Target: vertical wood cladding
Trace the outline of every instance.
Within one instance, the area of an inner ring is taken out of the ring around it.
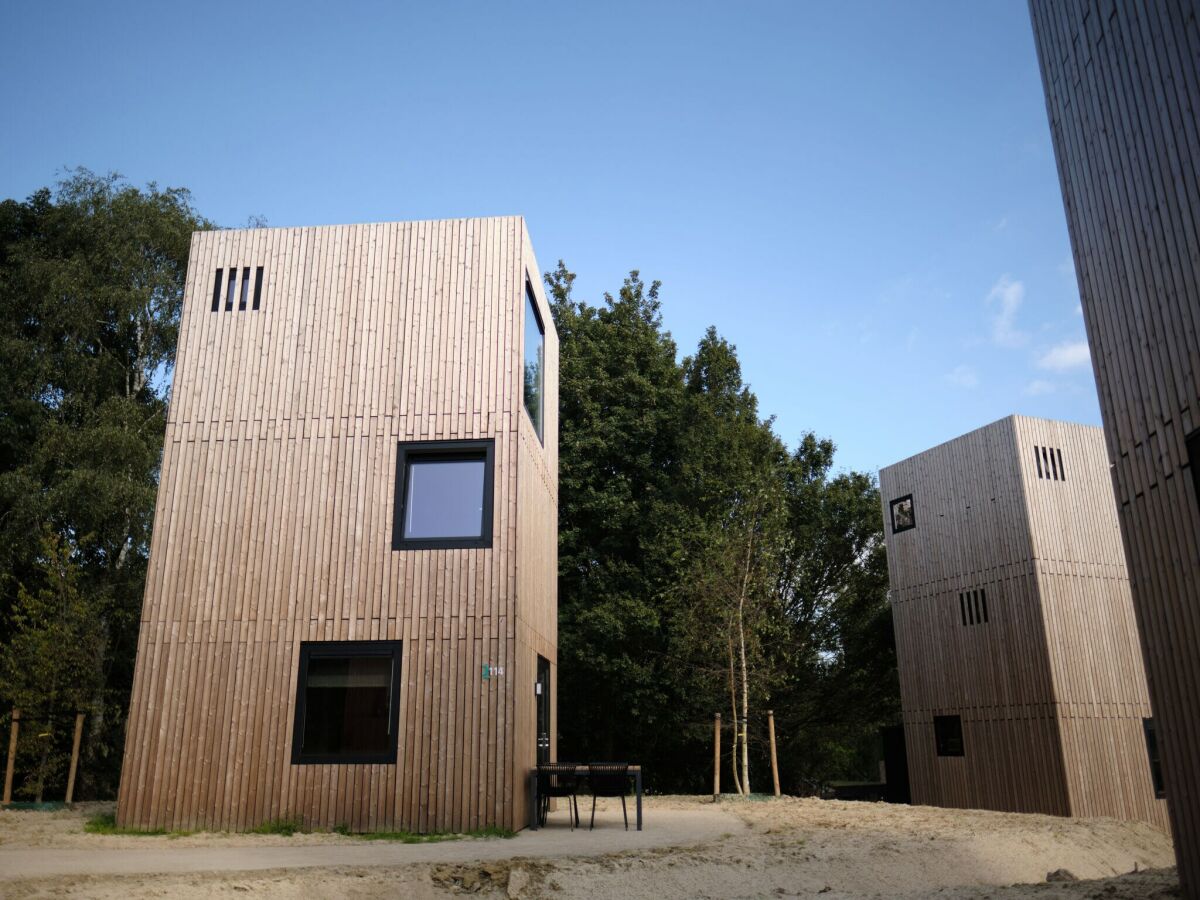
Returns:
[[[1031,0],[1030,7],[1060,179],[1128,557],[1131,587],[1146,660],[1175,845],[1185,892],[1200,896],[1200,507],[1186,440],[1200,425],[1200,4],[1195,0],[1159,0],[1143,3],[1079,0]]]
[[[448,830],[525,824],[527,772],[534,762],[532,708],[537,653],[556,665],[557,341],[523,220],[517,217],[330,227],[206,232],[193,236],[117,814],[122,826],[247,829],[267,819],[296,816],[313,825],[376,829]],[[403,641],[397,764],[291,765],[290,756],[300,642],[335,640]],[[391,550],[398,442],[494,439],[493,543],[491,548]],[[546,327],[545,444],[532,435],[522,401],[523,288],[527,274]],[[263,269],[260,310],[212,313],[213,273]],[[484,665],[503,667],[503,675],[482,679]]]
[[[1109,815],[1166,825],[1165,808],[1154,796],[1141,719],[1150,714],[1103,441],[1098,428],[1012,416],[881,470],[880,481],[885,517],[893,499],[911,494],[915,527],[897,531],[887,522],[888,559],[912,797],[917,803],[1071,815]],[[943,716],[961,716],[963,755],[937,755],[934,719]],[[1039,477],[1040,449],[1056,448],[1056,465],[1071,472],[1068,480]]]

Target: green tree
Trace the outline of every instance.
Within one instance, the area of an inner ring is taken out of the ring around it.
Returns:
[[[694,355],[683,361],[687,406],[679,505],[689,511],[688,557],[678,588],[672,631],[676,679],[685,679],[692,701],[702,698],[717,709],[714,675],[727,689],[734,785],[739,793],[751,793],[749,723],[752,706],[757,714],[779,676],[774,642],[782,622],[774,586],[785,525],[782,469],[787,460],[785,448],[773,431],[772,421],[759,419],[757,399],[743,382],[735,348],[710,327]],[[704,712],[693,707],[693,717],[704,720]]]
[[[211,226],[192,209],[189,193],[181,189],[135,188],[116,175],[99,176],[82,169],[70,173],[54,190],[41,189],[25,201],[0,202],[0,635],[11,636],[23,586],[34,597],[46,586],[41,537],[47,530],[61,539],[78,571],[78,587],[101,620],[103,640],[95,649],[101,680],[90,699],[80,794],[109,794],[115,791],[166,417],[166,387],[172,372],[191,232]]]
[[[788,535],[778,587],[788,626],[788,677],[776,696],[782,766],[795,778],[817,784],[835,778],[875,778],[872,766],[878,729],[899,719],[899,698],[880,498],[873,476],[855,472],[833,474],[834,443],[806,433],[792,455],[787,476]]]
[[[672,496],[678,469],[678,439],[683,380],[675,356],[675,344],[661,326],[657,282],[649,285],[632,271],[615,297],[607,293],[600,308],[576,301],[570,295],[575,276],[561,264],[546,276],[560,345],[560,609],[559,660],[560,708],[571,712],[560,719],[564,754],[595,758],[651,754],[663,732],[660,722],[669,705],[659,676],[664,648],[662,598],[671,585],[680,553]]]
[[[643,762],[655,790],[701,790],[708,777],[712,712],[727,709],[731,723],[729,750],[737,790],[750,792],[750,773],[765,764],[765,708],[775,707],[780,725],[784,784],[796,791],[806,781],[858,775],[868,761],[878,726],[894,719],[898,710],[878,494],[872,477],[858,473],[832,474],[834,444],[806,434],[790,454],[743,379],[736,349],[710,328],[691,356],[677,362],[675,344],[662,327],[658,282],[647,286],[634,271],[617,294],[596,308],[571,297],[575,276],[561,264],[546,276],[560,342],[560,754],[565,758],[627,758]]]
[[[30,759],[29,776],[22,792],[41,802],[47,782],[62,775],[66,756],[63,747],[76,713],[90,706],[103,683],[102,665],[106,640],[103,610],[81,587],[82,572],[69,547],[56,535],[48,531],[41,537],[41,552],[34,563],[40,586],[34,592],[18,585],[16,602],[8,619],[12,629],[6,645],[0,647],[0,681],[4,700],[23,713],[22,756]]]

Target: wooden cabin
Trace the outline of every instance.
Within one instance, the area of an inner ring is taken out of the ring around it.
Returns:
[[[207,231],[192,239],[117,811],[121,827],[244,830],[269,820],[298,819],[313,828],[432,831],[522,827],[528,821],[528,772],[555,746],[558,343],[524,219],[508,217],[324,227]]]
[[[1166,813],[1148,741],[1151,714],[1102,430],[1081,425],[1013,415],[881,470],[880,476],[906,746],[913,803],[931,805],[1141,820],[1165,827]]]
[[[1143,643],[1183,896],[1200,897],[1200,123],[1200,0],[1160,0],[1154,3],[1114,3],[1109,0],[1031,0],[1030,9],[1074,260],[1130,570],[1131,589]]]

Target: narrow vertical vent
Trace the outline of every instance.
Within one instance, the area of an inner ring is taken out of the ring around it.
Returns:
[[[219,311],[220,305],[222,283],[223,269],[219,268],[216,270],[212,300],[212,311],[215,312]]]
[[[239,311],[246,310],[248,301],[250,268],[245,266],[242,270],[240,295],[238,307]]]
[[[256,311],[260,309],[260,305],[263,281],[263,267],[259,265],[256,269],[254,293],[252,305],[252,309]]]

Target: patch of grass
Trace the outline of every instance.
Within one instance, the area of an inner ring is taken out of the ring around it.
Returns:
[[[353,833],[348,830],[337,833],[350,834],[354,837],[364,840],[373,840],[390,841],[409,844],[416,843],[431,843],[467,839],[490,839],[501,838],[506,839],[515,837],[515,832],[497,827],[490,827],[467,832],[456,833],[434,832],[421,834],[405,831],[384,831]]]
[[[163,829],[142,829],[117,827],[115,813],[102,813],[87,820],[84,826],[85,832],[94,834],[115,835],[153,836],[165,836],[173,833]]]
[[[290,837],[297,833],[308,833],[308,830],[299,819],[280,819],[266,821],[247,832],[253,834],[265,834],[286,836]]]
[[[332,830],[334,833],[345,836],[351,836],[352,833],[347,823],[337,824]]]

